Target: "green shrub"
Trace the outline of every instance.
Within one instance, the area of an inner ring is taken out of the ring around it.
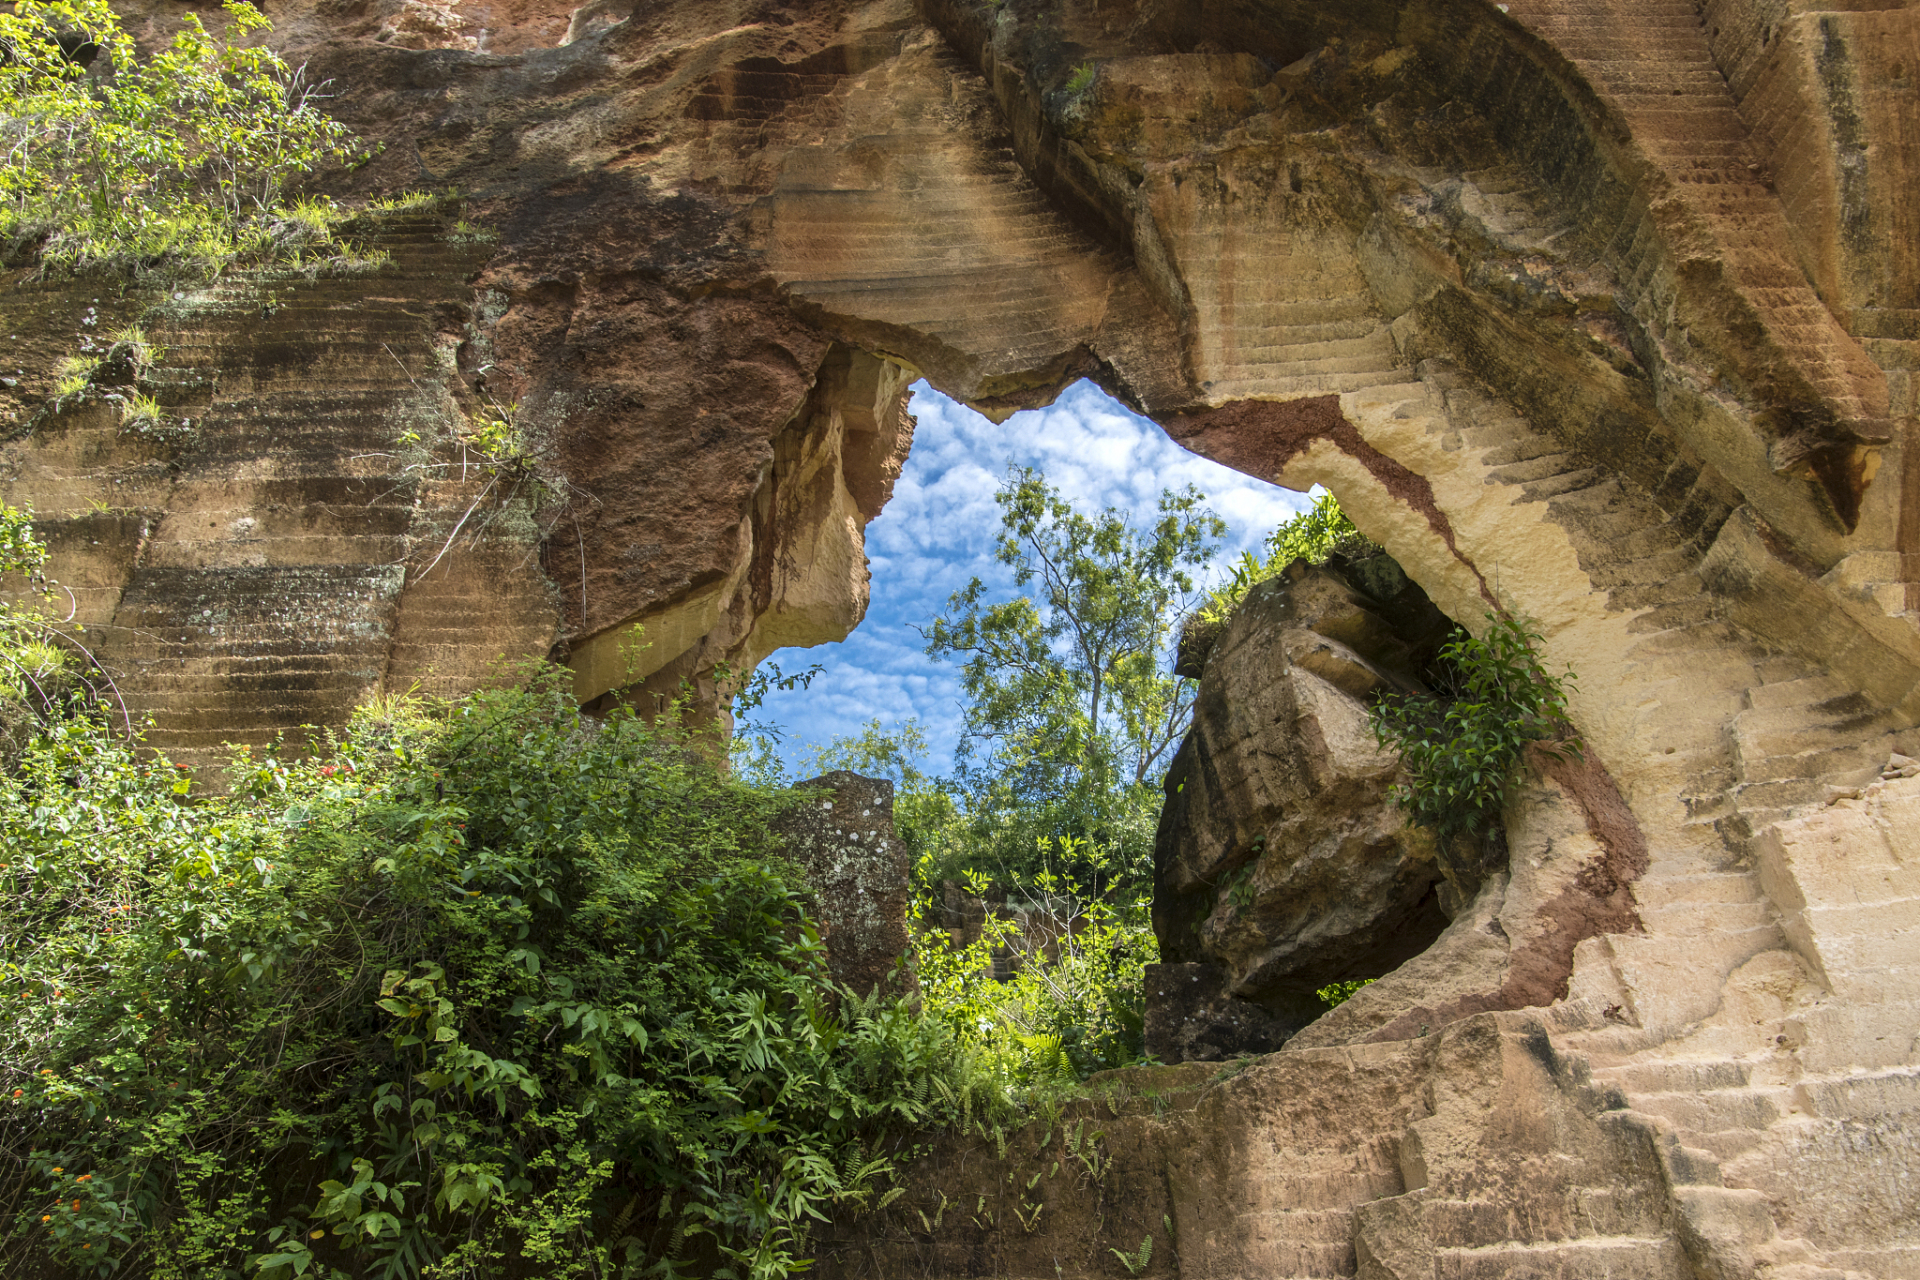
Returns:
[[[171,257],[206,269],[243,255],[269,253],[291,225],[302,240],[326,217],[312,201],[276,215],[287,179],[329,160],[354,162],[364,154],[343,126],[318,109],[327,94],[268,48],[243,41],[271,27],[254,6],[228,0],[226,30],[215,37],[189,12],[169,45],[143,59],[106,0],[20,0],[0,17],[0,154],[0,240],[43,240],[42,263],[53,270],[124,269]]]
[[[1441,650],[1441,666],[1452,673],[1452,687],[1441,696],[1385,697],[1372,710],[1373,728],[1380,745],[1399,751],[1406,783],[1395,788],[1395,799],[1414,821],[1446,835],[1494,824],[1518,759],[1528,744],[1539,742],[1556,755],[1578,757],[1582,746],[1566,712],[1567,686],[1575,682],[1571,669],[1556,677],[1542,667],[1535,648],[1540,634],[1514,620],[1489,613],[1484,640],[1462,632]]]
[[[1045,871],[1016,885],[1009,896],[1045,918],[1043,938],[1022,938],[1015,921],[989,910],[979,939],[964,947],[953,947],[940,919],[942,905],[928,885],[916,901],[913,929],[915,963],[929,1013],[946,1021],[959,1041],[976,1046],[1005,1078],[1032,1087],[1058,1086],[1137,1061],[1144,1052],[1144,967],[1160,958],[1145,896],[1095,894],[1068,876]],[[1067,865],[1099,865],[1099,855],[1063,836],[1056,851],[1042,860]],[[973,898],[987,898],[991,878],[977,871],[965,876],[963,887]],[[1003,982],[992,975],[996,951],[1013,966],[1012,975]],[[1052,955],[1042,943],[1045,935],[1052,936]]]
[[[618,711],[599,724],[578,713],[564,672],[544,671],[527,684],[443,705],[390,700],[304,761],[274,751],[236,758],[229,795],[198,797],[188,772],[81,719],[56,724],[0,782],[0,997],[0,1202],[14,1209],[3,1269],[25,1271],[49,1257],[84,1274],[278,1277],[670,1274],[689,1261],[741,1280],[770,1280],[799,1268],[815,1217],[881,1203],[900,1144],[929,1125],[991,1120],[1008,1106],[1005,1088],[943,1021],[896,1002],[835,998],[796,869],[780,856],[768,822],[793,797],[730,780],[681,740]]]

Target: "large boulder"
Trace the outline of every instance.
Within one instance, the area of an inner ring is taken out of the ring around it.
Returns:
[[[1382,601],[1352,585],[1359,572],[1296,563],[1285,574],[1253,588],[1206,653],[1193,726],[1166,778],[1167,799],[1157,839],[1155,925],[1166,962],[1206,967],[1188,985],[1209,991],[1209,1002],[1250,1001],[1293,1030],[1320,1013],[1314,990],[1336,980],[1377,976],[1425,949],[1447,924],[1438,887],[1445,883],[1442,852],[1432,834],[1410,825],[1389,795],[1399,771],[1398,756],[1377,743],[1365,701],[1376,692],[1417,690],[1444,622],[1432,605],[1403,609],[1412,625],[1394,626]],[[1276,1025],[1265,1022],[1251,1041],[1236,1035],[1212,1036],[1257,1052]],[[1413,590],[1396,572],[1386,584]],[[1199,1044],[1211,1038],[1190,1029],[1185,1037]],[[1240,1009],[1236,1024],[1258,1021]]]

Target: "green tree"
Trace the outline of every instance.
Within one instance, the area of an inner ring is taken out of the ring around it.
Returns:
[[[270,49],[244,41],[271,28],[259,10],[236,0],[226,2],[227,26],[216,37],[189,13],[168,45],[143,60],[106,0],[19,0],[0,16],[0,237],[47,238],[45,261],[63,266],[138,262],[171,253],[220,260],[289,231],[262,219],[282,201],[286,180],[331,159],[349,163],[364,154],[345,127],[318,109],[326,93]]]
[[[1099,894],[1118,884],[1142,889],[1150,880],[1152,835],[1159,807],[1154,773],[1190,722],[1194,686],[1168,673],[1164,658],[1171,632],[1196,598],[1193,571],[1208,561],[1225,527],[1195,489],[1162,492],[1153,522],[1142,529],[1113,507],[1091,516],[1077,510],[1032,469],[1013,470],[997,494],[1003,528],[994,555],[1030,593],[994,602],[979,578],[951,597],[948,611],[922,632],[929,657],[960,662],[966,727],[952,780],[960,817],[924,870],[929,877],[957,878],[978,870],[1008,884],[1023,883],[1050,869]],[[1059,849],[1076,851],[1059,866]]]
[[[961,750],[970,758],[984,745],[995,773],[1023,777],[1027,793],[1057,794],[1086,781],[1104,787],[1121,778],[1143,785],[1191,720],[1192,684],[1164,672],[1163,655],[1173,628],[1194,600],[1193,570],[1208,562],[1225,528],[1193,487],[1161,493],[1154,522],[1142,531],[1115,507],[1090,516],[1078,511],[1033,469],[1018,469],[997,492],[1003,527],[994,558],[1013,570],[1016,585],[1034,593],[992,603],[978,577],[950,599],[948,611],[923,632],[929,657],[960,660],[968,737]]]

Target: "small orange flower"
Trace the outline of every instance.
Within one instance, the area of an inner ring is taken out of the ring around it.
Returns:
[[[78,1212],[81,1207],[82,1202],[78,1199],[76,1199],[71,1202],[71,1207],[74,1212]]]
[[[86,1174],[84,1175],[80,1175],[75,1178],[76,1182],[86,1182],[91,1180],[92,1174]]]
[[[16,1098],[23,1096],[23,1090],[17,1089],[13,1091],[12,1096]]]
[[[58,1174],[64,1172],[63,1167],[54,1167],[52,1170],[53,1173]]]
[[[42,1220],[44,1222],[51,1222],[51,1215],[49,1214],[47,1215],[43,1215]]]

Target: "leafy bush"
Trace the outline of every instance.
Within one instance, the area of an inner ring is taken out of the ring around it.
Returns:
[[[799,1268],[814,1217],[882,1202],[893,1160],[912,1131],[946,1121],[988,1121],[1008,1105],[1004,1087],[942,1020],[832,990],[798,873],[779,855],[767,823],[791,798],[728,779],[678,739],[617,711],[602,724],[582,718],[559,671],[448,705],[389,700],[303,762],[274,751],[236,759],[227,796],[198,797],[188,772],[81,719],[56,724],[0,782],[0,989],[13,1013],[0,1027],[0,1196],[11,1217],[6,1270],[46,1256],[86,1274],[309,1276],[672,1275],[690,1262],[740,1280],[768,1280]]]
[[[1447,835],[1495,823],[1516,762],[1527,744],[1539,742],[1556,755],[1577,757],[1582,747],[1566,712],[1566,688],[1575,681],[1571,668],[1558,677],[1544,670],[1534,649],[1541,636],[1519,622],[1490,613],[1484,640],[1462,632],[1441,650],[1442,669],[1452,672],[1452,687],[1439,696],[1386,697],[1372,709],[1373,728],[1380,745],[1400,751],[1407,782],[1395,788],[1395,799],[1416,822]]]
[[[1212,593],[1198,615],[1203,622],[1223,622],[1253,586],[1277,576],[1296,560],[1323,565],[1336,551],[1353,556],[1378,549],[1376,545],[1353,525],[1331,493],[1323,493],[1311,507],[1275,529],[1266,541],[1266,554],[1262,558],[1245,551],[1231,567],[1231,579]]]
[[[269,49],[241,41],[271,27],[255,7],[233,0],[224,4],[229,23],[221,36],[210,35],[191,12],[167,47],[143,60],[106,0],[18,0],[0,20],[0,172],[0,237],[17,241],[46,237],[41,260],[54,270],[136,266],[169,256],[205,265],[271,249],[284,239],[309,239],[327,219],[325,207],[311,201],[279,216],[285,180],[329,160],[354,162],[364,154],[343,126],[318,109],[326,94]]]
[[[916,968],[929,1013],[947,1020],[957,1040],[980,1048],[1001,1073],[1030,1087],[1065,1086],[1096,1072],[1137,1062],[1144,1052],[1144,966],[1159,960],[1158,945],[1148,919],[1149,901],[1096,896],[1072,880],[1044,872],[1019,888],[1035,931],[1024,934],[1015,918],[988,909],[979,939],[955,947],[941,921],[942,904],[933,892],[917,896],[912,930]],[[977,872],[962,881],[968,895],[984,900],[989,896],[990,878]],[[1088,862],[1094,855],[1067,847],[1059,852],[1063,862]],[[993,976],[996,952],[1013,970],[1005,981]]]

